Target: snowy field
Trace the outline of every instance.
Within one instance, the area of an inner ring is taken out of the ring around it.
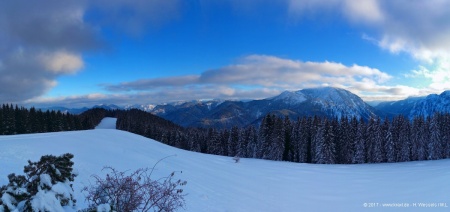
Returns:
[[[154,173],[155,178],[168,175],[173,171],[177,171],[176,176],[188,182],[185,187],[186,211],[370,211],[450,211],[450,160],[431,161],[385,164],[343,165],[319,165],[269,161],[254,159],[243,159],[237,164],[229,157],[208,155],[180,150],[131,133],[108,128],[115,128],[114,119],[107,119],[101,124],[99,129],[84,131],[35,134],[8,136],[0,136],[0,185],[6,184],[8,173],[23,174],[23,167],[29,159],[37,162],[42,155],[49,154],[58,155],[69,152],[75,154],[74,163],[79,175],[75,180],[74,187],[79,208],[87,207],[81,189],[84,185],[88,185],[92,174],[105,175],[100,170],[107,165],[120,170],[134,170],[141,167],[152,167],[160,158],[169,157],[158,164]]]

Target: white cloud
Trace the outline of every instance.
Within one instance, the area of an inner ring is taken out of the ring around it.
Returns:
[[[384,15],[379,5],[379,1],[375,0],[362,0],[358,1],[352,0],[347,0],[343,1],[343,5],[344,14],[350,19],[355,22],[361,22],[378,23],[384,20]]]
[[[307,15],[324,15],[324,12],[337,13],[344,16],[353,22],[360,23],[375,23],[380,22],[384,20],[384,16],[383,12],[380,7],[379,1],[375,0],[364,0],[360,1],[352,0],[288,0],[288,9],[289,13],[292,17],[297,18]]]
[[[66,51],[55,51],[57,52],[46,53],[40,54],[39,58],[43,64],[45,69],[50,71],[54,73],[71,74],[83,68],[84,64],[84,63],[80,55],[73,54]]]
[[[412,70],[411,74],[407,74],[406,77],[415,78],[423,78],[427,79],[431,82],[430,83],[427,88],[429,91],[429,93],[439,93],[445,90],[450,90],[450,61],[442,60],[440,60],[434,63],[436,64],[431,68],[426,67],[428,66],[421,66],[416,70]]]
[[[392,78],[390,75],[375,68],[354,64],[350,66],[339,63],[326,61],[322,62],[300,61],[265,55],[250,55],[240,59],[237,63],[215,69],[205,71],[199,75],[182,76],[148,79],[120,83],[116,85],[104,85],[107,90],[135,95],[140,95],[144,94],[155,103],[184,100],[222,98],[228,99],[243,98],[257,99],[269,97],[280,93],[285,90],[297,90],[311,87],[330,86],[348,89],[368,100],[384,98],[389,99],[400,99],[419,93],[415,89],[405,86],[389,86],[384,84]]]
[[[146,79],[112,85],[103,85],[107,90],[114,91],[114,94],[98,94],[53,98],[38,98],[28,102],[41,105],[50,104],[56,104],[64,106],[76,107],[102,103],[126,104],[133,103],[140,104],[172,102],[199,99],[261,99],[277,95],[285,90],[299,90],[305,88],[324,86],[332,86],[347,89],[367,100],[396,100],[416,95],[423,95],[425,90],[399,85],[385,85],[391,78],[391,76],[377,69],[356,64],[349,66],[340,63],[330,62],[305,62],[272,56],[264,55],[251,55],[240,59],[237,63],[219,68],[206,71],[198,75],[193,75]]]
[[[290,89],[299,87],[303,87],[303,84],[314,84],[319,85],[322,83],[332,83],[338,80],[342,81],[342,85],[350,84],[362,77],[368,77],[380,83],[392,78],[389,75],[376,69],[358,65],[346,66],[340,63],[331,62],[327,61],[323,62],[305,62],[264,55],[251,55],[242,59],[240,63],[217,69],[207,71],[203,73],[200,78],[200,82],[206,83],[229,84],[239,84]]]

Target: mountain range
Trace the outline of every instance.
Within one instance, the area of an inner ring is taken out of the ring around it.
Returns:
[[[183,126],[198,127],[210,127],[229,128],[233,126],[245,126],[258,123],[265,115],[269,113],[281,116],[287,116],[293,119],[303,116],[322,116],[331,117],[352,116],[367,119],[378,114],[376,109],[367,104],[358,96],[346,90],[337,88],[327,87],[322,88],[306,89],[296,91],[286,91],[277,96],[265,99],[248,101],[222,101],[218,100],[204,101],[193,101],[176,104],[156,105],[150,112]]]
[[[427,117],[437,112],[450,113],[450,90],[442,92],[440,95],[435,94],[431,94],[425,97],[411,97],[404,100],[387,102],[383,102],[374,107],[377,109],[386,112],[389,116],[398,115],[403,115],[411,119],[416,116],[422,116]]]
[[[232,100],[197,100],[156,105],[130,105],[123,107],[111,104],[96,105],[95,108],[114,109],[128,109],[137,108],[154,114],[185,127],[206,127],[229,128],[233,126],[237,126],[242,127],[254,124],[258,124],[265,115],[269,113],[281,116],[287,116],[292,119],[304,116],[340,117],[344,116],[361,118],[366,120],[372,117],[386,117],[390,118],[397,115],[403,115],[409,118],[416,116],[429,116],[437,112],[450,112],[450,91],[445,91],[439,95],[433,94],[423,97],[411,97],[404,100],[396,101],[382,102],[375,106],[372,106],[363,101],[360,97],[344,89],[329,87],[324,87],[320,88],[312,88],[295,91],[286,91],[276,96],[259,100],[242,101]],[[74,109],[57,107],[48,109],[59,110],[76,114],[88,110],[88,108]]]

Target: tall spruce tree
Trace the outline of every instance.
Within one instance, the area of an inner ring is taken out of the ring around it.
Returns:
[[[335,138],[333,127],[332,123],[329,120],[325,119],[321,125],[320,124],[318,129],[314,138],[316,147],[315,146],[316,151],[315,152],[316,154],[314,158],[315,158],[315,162],[321,164],[332,164],[336,163]]]
[[[389,119],[386,118],[383,123],[382,128],[382,137],[384,140],[385,141],[384,144],[385,161],[388,162],[395,162],[396,157],[395,156],[395,147],[392,135],[392,131],[391,122],[390,124]]]
[[[239,138],[241,135],[239,128],[237,126],[233,126],[230,131],[227,145],[228,155],[229,156],[236,156],[238,152]]]
[[[365,163],[366,153],[365,146],[366,148],[365,141],[365,132],[366,128],[363,120],[359,120],[356,128],[355,143],[355,153],[352,159],[352,163],[358,164]]]
[[[282,127],[282,133],[284,145],[284,149],[283,153],[282,160],[287,161],[293,161],[294,157],[294,149],[292,139],[291,140],[292,136],[291,137],[293,127],[291,122],[289,118],[286,116],[284,119]]]
[[[254,126],[250,126],[244,131],[246,132],[246,136],[248,139],[246,152],[246,157],[255,158],[257,157],[258,148],[257,147],[258,140],[258,136],[256,128]]]
[[[370,143],[371,144],[365,146],[368,148],[367,153],[366,159],[368,163],[378,163],[382,162],[383,159],[382,154],[382,140],[381,131],[380,120],[379,118],[375,120],[374,118],[371,118],[369,122],[368,127],[366,131],[368,135],[367,134],[367,138],[366,143]]]
[[[427,147],[428,154],[427,159],[429,160],[433,160],[440,159],[442,158],[441,151],[442,153],[441,139],[440,130],[438,124],[438,117],[436,113],[435,115],[429,118],[428,117],[429,127],[429,136],[428,149]]]

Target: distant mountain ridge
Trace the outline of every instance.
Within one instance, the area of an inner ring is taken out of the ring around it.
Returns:
[[[53,111],[51,110],[57,111],[61,111],[62,113],[79,114],[80,114],[90,109],[95,108],[102,108],[108,110],[110,110],[125,109],[125,108],[112,104],[98,104],[100,105],[96,105],[90,108],[89,107],[75,108],[62,107],[58,106],[50,107],[41,107],[37,108],[40,109],[44,111],[48,110]]]
[[[320,88],[311,88],[295,91],[285,91],[276,96],[259,100],[248,100],[244,101],[232,100],[197,100],[155,105],[151,104],[135,105],[129,105],[122,107],[112,104],[103,104],[94,106],[94,108],[102,108],[110,110],[117,109],[139,109],[159,116],[185,127],[205,127],[230,128],[233,126],[246,126],[259,123],[264,115],[269,113],[281,116],[287,116],[293,119],[304,116],[317,116],[333,118],[339,118],[343,116],[362,118],[367,120],[371,117],[386,117],[390,118],[397,115],[403,115],[411,119],[415,116],[429,116],[437,112],[450,112],[450,91],[445,91],[439,95],[433,94],[423,97],[412,97],[398,101],[382,102],[375,106],[371,106],[365,102],[358,96],[344,89],[329,87],[324,87]],[[90,109],[88,108],[69,109],[61,107],[46,108],[47,109],[78,114]]]
[[[397,115],[401,114],[411,119],[416,116],[422,116],[427,117],[432,115],[437,112],[441,112],[450,113],[450,90],[442,92],[440,95],[435,94],[431,94],[427,96],[423,97],[411,97],[404,100],[389,102],[384,102],[374,107],[381,111],[383,111],[392,115]]]
[[[211,127],[228,128],[234,126],[245,126],[259,122],[263,116],[270,113],[282,116],[287,116],[293,119],[303,116],[310,116],[335,117],[339,118],[345,116],[367,119],[377,116],[378,113],[374,108],[367,104],[358,96],[346,90],[332,87],[317,88],[305,89],[297,91],[286,91],[277,96],[260,100],[254,100],[245,102],[239,101],[219,101],[215,100],[207,101],[192,101],[174,105],[172,104],[159,105],[148,111],[183,126],[198,127]]]

